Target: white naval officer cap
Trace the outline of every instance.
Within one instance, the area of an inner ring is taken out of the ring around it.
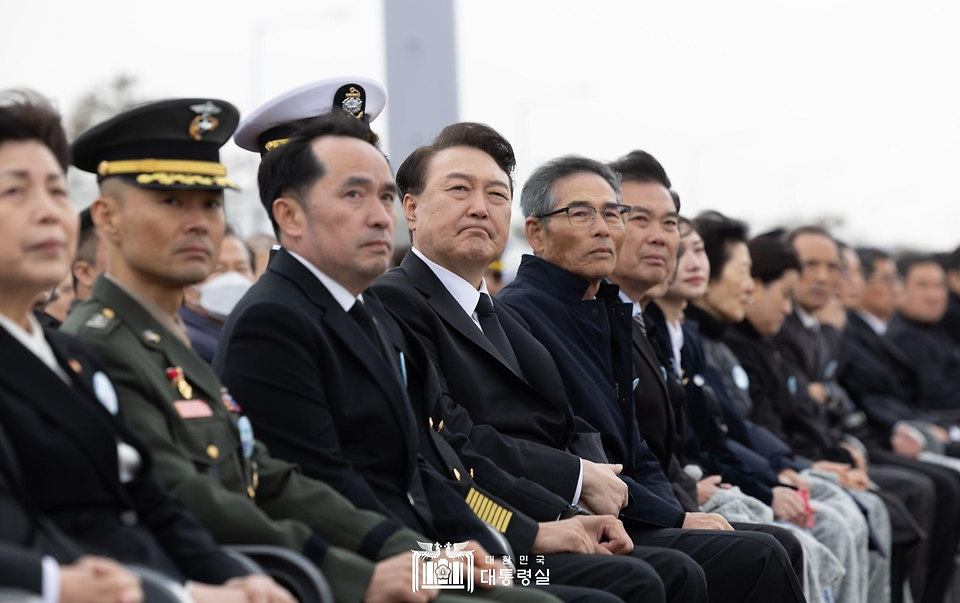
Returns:
[[[361,77],[337,77],[310,83],[280,95],[260,106],[241,121],[234,135],[234,142],[242,148],[262,155],[286,142],[293,133],[311,119],[338,109],[369,123],[381,113],[386,103],[386,90],[378,81]]]

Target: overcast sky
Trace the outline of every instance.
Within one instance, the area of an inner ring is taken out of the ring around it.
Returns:
[[[456,5],[461,119],[490,123],[512,141],[517,151],[519,181],[546,159],[572,152],[608,160],[640,147],[662,161],[690,216],[709,208],[749,221],[756,232],[775,224],[831,216],[843,221],[836,232],[850,243],[907,246],[931,250],[953,248],[960,242],[958,184],[960,159],[959,2],[732,1],[666,2],[591,0],[460,0]],[[68,116],[81,95],[121,73],[137,76],[144,97],[208,96],[230,100],[245,114],[270,97],[310,81],[349,73],[386,81],[382,0],[274,0],[270,2],[165,0],[162,4],[112,1],[66,3],[6,2],[4,8],[5,33],[0,39],[0,87],[29,86],[53,98]],[[234,218],[246,232],[266,225],[255,205],[254,156],[233,147],[223,157],[246,189]],[[386,136],[390,104],[373,127]],[[89,193],[80,187],[75,203],[87,205]]]

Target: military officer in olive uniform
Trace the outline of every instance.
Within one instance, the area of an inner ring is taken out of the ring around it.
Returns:
[[[221,543],[273,544],[300,551],[324,571],[338,601],[425,601],[435,597],[435,591],[410,592],[411,550],[427,539],[376,513],[359,510],[325,483],[304,477],[296,466],[273,458],[255,439],[252,424],[209,367],[190,348],[188,334],[177,315],[183,287],[201,281],[215,265],[225,228],[223,188],[235,188],[219,159],[219,148],[228,140],[239,120],[235,107],[220,100],[180,99],[148,104],[126,112],[85,132],[73,144],[75,166],[97,174],[102,195],[92,205],[92,216],[110,251],[110,270],[98,278],[89,300],[77,308],[63,328],[91,345],[107,363],[126,417],[154,454],[158,474]],[[521,597],[495,596],[497,600],[552,600],[547,594],[526,592]]]

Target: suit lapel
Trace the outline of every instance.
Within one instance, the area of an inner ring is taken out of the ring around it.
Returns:
[[[559,401],[547,393],[551,389],[542,385],[543,362],[553,363],[552,357],[540,358],[539,353],[542,348],[532,335],[523,327],[497,299],[493,298],[495,311],[508,340],[513,347],[525,379],[516,374],[492,344],[457,302],[429,267],[412,251],[407,253],[401,264],[401,268],[418,291],[424,295],[428,304],[448,325],[497,360],[517,380],[536,391],[558,407],[572,420],[572,413],[565,400]],[[528,343],[532,343],[536,349],[531,350]]]
[[[8,477],[11,485],[22,490],[23,479],[16,453],[3,428],[2,424],[0,424],[0,473]]]
[[[110,424],[113,419],[96,398],[90,399],[83,393],[72,388],[65,383],[31,352],[25,348],[4,329],[0,328],[0,350],[4,351],[5,362],[0,363],[0,382],[18,396],[19,402],[30,406],[53,423],[60,425],[80,450],[89,456],[91,462],[104,476],[106,480],[123,498],[127,496],[120,487],[118,461],[116,449],[117,434]],[[56,355],[58,346],[51,342]]]
[[[425,295],[427,302],[442,319],[458,332],[492,356],[512,372],[509,366],[496,349],[428,266],[412,251],[407,253],[400,266],[408,276],[413,284]]]
[[[401,431],[405,439],[409,439],[409,415],[403,406],[409,406],[407,392],[401,383],[391,375],[396,374],[379,349],[344,310],[314,274],[286,251],[280,249],[268,269],[290,280],[300,288],[310,303],[321,310],[321,321],[338,340],[346,347],[349,352],[367,371],[378,388],[382,390],[398,420],[408,427]],[[379,312],[375,312],[379,321],[383,319]],[[371,306],[379,303],[373,297]]]

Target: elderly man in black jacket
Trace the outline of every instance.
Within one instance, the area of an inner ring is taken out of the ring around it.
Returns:
[[[721,517],[683,512],[657,460],[638,431],[633,393],[634,386],[646,386],[635,382],[632,358],[632,307],[619,299],[619,288],[605,280],[614,271],[625,235],[625,222],[631,208],[621,204],[619,176],[609,167],[588,159],[570,156],[551,161],[534,172],[525,184],[520,205],[526,218],[525,232],[535,256],[524,256],[516,280],[503,289],[497,297],[520,314],[555,359],[574,412],[600,431],[608,459],[623,464],[623,473],[634,499],[623,515],[653,518],[662,526],[705,526],[731,529]],[[712,596],[748,601],[776,597],[802,601],[803,597],[797,578],[781,545],[767,534],[672,530],[667,527],[634,538],[639,543],[668,545],[687,551],[704,569]],[[744,559],[765,558],[763,571],[748,571]]]

